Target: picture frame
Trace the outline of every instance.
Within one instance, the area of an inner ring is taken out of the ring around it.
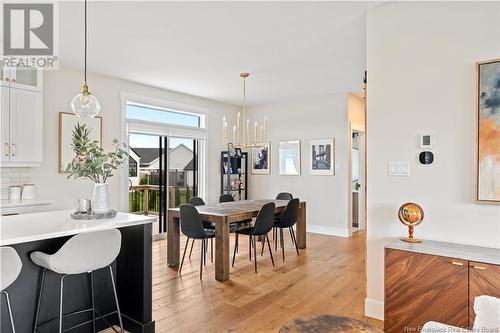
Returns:
[[[241,148],[235,148],[235,151],[236,155],[234,155],[238,158],[241,158],[242,156],[242,152]]]
[[[310,175],[335,175],[335,139],[319,139],[315,140],[310,140]]]
[[[74,153],[71,146],[72,142],[72,131],[78,123],[87,125],[90,130],[90,134],[89,136],[91,140],[97,140],[102,148],[102,117],[86,118],[82,118],[78,117],[72,113],[64,112],[59,112],[58,117],[58,173],[65,173],[66,167],[74,157]]]
[[[252,174],[270,174],[270,143],[266,143],[258,147],[251,147],[251,170]]]
[[[477,118],[476,125],[476,200],[483,203],[500,203],[500,155],[497,147],[500,146],[500,113],[500,102],[497,97],[500,93],[500,88],[498,84],[500,81],[500,58],[476,63],[476,99],[476,113]]]
[[[301,175],[301,140],[290,140],[288,141],[280,141],[278,145],[279,163],[278,162],[279,175],[285,176],[288,175]]]

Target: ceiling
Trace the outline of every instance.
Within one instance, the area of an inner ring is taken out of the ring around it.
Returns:
[[[240,106],[242,97],[240,72],[247,71],[251,73],[247,83],[248,105],[268,103],[334,93],[343,93],[362,90],[362,81],[365,63],[366,26],[365,21],[367,9],[378,4],[374,2],[128,2],[88,2],[89,37],[88,60],[89,71],[95,72]],[[60,58],[63,64],[78,67],[83,66],[83,2],[61,2],[59,6]]]

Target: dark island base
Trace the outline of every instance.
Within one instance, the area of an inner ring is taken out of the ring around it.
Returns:
[[[121,313],[125,330],[132,332],[151,333],[155,331],[155,324],[152,317],[152,224],[147,224],[120,228],[122,236],[122,245],[120,253],[116,261],[112,265],[116,280],[116,284]],[[15,324],[16,332],[21,333],[33,332],[41,270],[38,266],[34,265],[29,258],[30,253],[36,250],[54,254],[65,242],[70,237],[63,237],[13,245],[21,258],[23,266],[18,279],[6,290],[9,294]],[[92,307],[91,306],[89,273],[66,277],[64,284],[64,314]],[[109,272],[106,268],[94,272],[95,302],[97,309],[102,315],[112,313],[105,319],[114,324],[118,324],[118,320]],[[58,317],[59,313],[59,283],[61,275],[47,271],[44,288],[39,323]],[[0,333],[11,333],[10,323],[5,298],[2,294],[0,306],[1,308]],[[64,327],[69,327],[91,319],[91,311],[73,316],[64,319]],[[57,319],[39,328],[39,333],[52,332],[58,332],[58,321]],[[92,332],[92,323],[70,330],[76,333]],[[96,329],[101,330],[107,327],[102,320],[97,320]]]

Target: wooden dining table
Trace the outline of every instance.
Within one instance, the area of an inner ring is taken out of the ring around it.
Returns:
[[[215,223],[215,279],[219,281],[225,281],[229,280],[230,272],[230,240],[229,227],[231,223],[256,217],[259,211],[264,204],[271,202],[275,203],[275,213],[282,213],[289,201],[285,200],[267,200],[246,200],[216,204],[217,205],[204,205],[196,207],[202,219],[202,220]],[[167,263],[169,267],[178,267],[180,263],[180,212],[179,208],[169,208],[168,213],[167,236]],[[296,226],[296,235],[298,247],[302,249],[306,248],[306,202],[301,201],[299,207],[299,214]]]

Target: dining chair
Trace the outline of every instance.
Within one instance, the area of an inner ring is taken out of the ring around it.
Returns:
[[[285,260],[285,256],[284,239],[283,230],[287,228],[289,229],[290,235],[293,243],[294,243],[296,250],[298,256],[299,254],[298,247],[293,227],[296,223],[298,218],[300,199],[296,198],[289,201],[280,219],[274,221],[274,228],[280,230],[280,244],[282,251],[283,261]]]
[[[283,192],[279,193],[276,197],[276,200],[292,200],[293,198],[292,194],[287,192]]]
[[[291,193],[285,192],[281,192],[276,196],[276,200],[288,200],[288,201],[293,199],[293,195]],[[273,228],[273,240],[275,244],[275,250],[277,250],[277,235],[276,233],[277,229],[275,228]],[[275,215],[275,219],[277,220],[281,219],[282,215],[282,213],[276,213]]]
[[[274,267],[274,261],[271,248],[268,237],[268,233],[270,232],[273,227],[274,223],[274,218],[275,204],[272,202],[264,205],[260,210],[257,216],[254,226],[240,229],[236,231],[236,240],[233,255],[232,263],[232,267],[234,267],[236,251],[239,241],[239,236],[240,234],[249,236],[249,257],[251,260],[251,253],[253,247],[255,273],[257,273],[257,261],[256,238],[259,236],[266,239],[271,259],[273,265]]]
[[[202,278],[203,264],[207,265],[206,264],[206,253],[205,248],[206,246],[205,241],[208,239],[213,239],[215,236],[215,232],[212,230],[208,230],[203,227],[203,223],[198,211],[194,205],[188,204],[181,204],[180,207],[180,225],[182,233],[189,239],[198,240],[202,240],[201,244],[200,273],[200,281]],[[179,269],[179,275],[181,272],[187,248],[189,242],[187,240],[184,250],[181,262]]]
[[[205,205],[205,204],[204,200],[200,197],[193,197],[189,199],[189,204],[191,204],[195,206],[201,206]],[[203,221],[203,228],[211,230],[215,230],[215,224],[211,222],[205,221]],[[188,259],[190,260],[192,255],[193,247],[194,247],[195,239],[193,239],[192,242],[190,250]],[[210,239],[211,255],[211,262],[213,262],[213,239]],[[206,245],[205,249],[205,253],[207,252],[208,248]],[[188,243],[190,239],[188,237],[187,241]]]

